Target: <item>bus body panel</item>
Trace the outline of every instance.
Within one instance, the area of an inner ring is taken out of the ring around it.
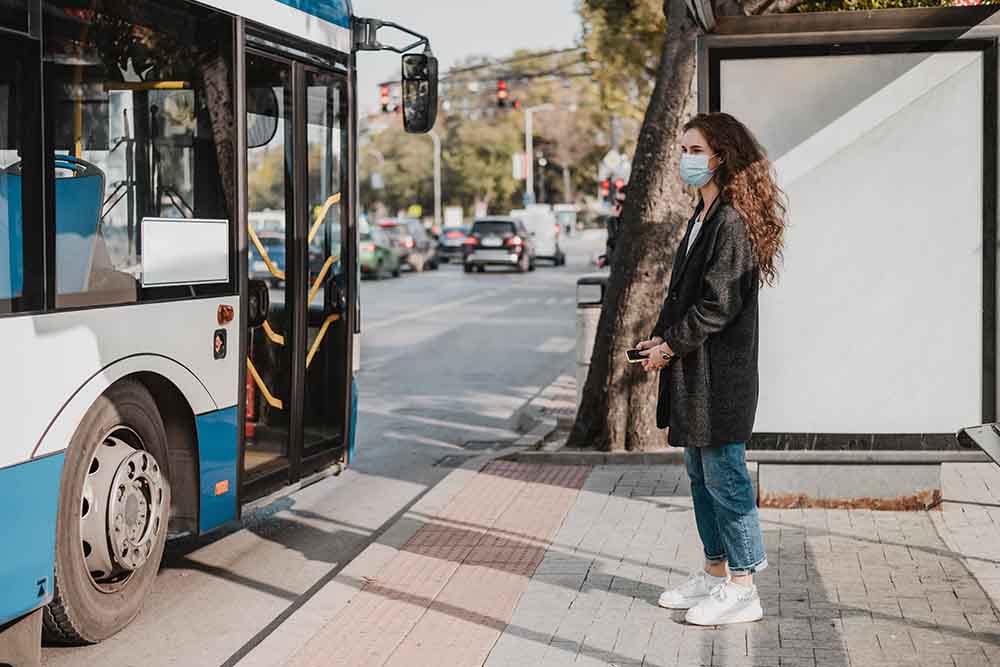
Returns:
[[[199,458],[199,487],[200,491],[199,514],[199,533],[205,533],[237,518],[237,494],[236,490],[238,457],[238,408],[234,406],[196,416],[196,424]]]
[[[347,0],[203,0],[202,4],[236,15],[314,43],[345,53],[352,52],[352,39],[350,27],[351,5]]]
[[[239,392],[239,299],[235,296],[59,312],[36,316],[5,318],[0,321],[0,335],[8,349],[18,351],[9,358],[8,378],[21,378],[21,382],[7,382],[0,389],[0,419],[9,426],[7,445],[0,450],[0,469],[64,449],[90,405],[114,381],[134,372],[151,371],[169,378],[185,396],[195,415],[237,405]],[[214,332],[219,329],[228,331],[226,357],[214,359]],[[230,305],[237,314],[232,323],[219,327],[216,317],[219,305]]]
[[[27,614],[52,600],[57,512],[60,481],[64,457],[62,453],[0,469],[0,523],[3,527],[6,548],[0,551],[0,624]]]

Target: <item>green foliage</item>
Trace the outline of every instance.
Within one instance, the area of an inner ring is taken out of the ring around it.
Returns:
[[[595,79],[599,86],[602,100],[608,110],[619,116],[640,122],[655,81],[657,67],[665,38],[665,19],[662,0],[583,0],[578,7],[583,29],[583,43],[594,65]]]
[[[800,4],[794,11],[799,12],[844,11],[863,11],[881,9],[951,6],[952,2],[948,0],[813,0]]]
[[[248,203],[250,211],[259,211],[267,209],[276,210],[283,209],[285,204],[284,157],[284,148],[281,144],[270,148],[251,150],[249,159],[248,182]]]
[[[393,125],[391,129],[386,129],[374,136],[370,143],[361,146],[361,201],[366,208],[379,201],[387,208],[390,215],[413,204],[420,204],[425,211],[433,211],[433,144],[427,135],[410,135],[403,132],[402,128]],[[385,186],[383,190],[373,190],[370,175],[376,171],[381,173]],[[382,153],[385,163],[381,166],[373,156]]]
[[[569,172],[571,194],[595,192],[598,162],[611,146],[616,125],[619,136],[634,137],[636,133],[624,131],[604,101],[590,64],[579,49],[555,52],[518,51],[499,62],[474,57],[460,64],[442,80],[440,109],[437,131],[442,139],[442,204],[462,206],[470,215],[477,205],[486,205],[491,213],[505,213],[522,205],[525,182],[512,176],[512,157],[524,151],[525,108],[549,103],[554,108],[534,114],[534,147],[549,163],[545,169],[536,166],[549,202],[565,201],[564,166]],[[404,135],[396,118],[376,120],[382,131],[362,134],[361,159],[361,206],[367,211],[379,206],[391,213],[417,202],[427,211],[433,210],[432,144],[429,138]],[[511,106],[515,99],[522,108],[497,108],[496,83],[502,79],[508,82]],[[375,191],[371,186],[371,172],[381,171],[386,188]],[[378,154],[384,156],[384,166],[379,166]]]

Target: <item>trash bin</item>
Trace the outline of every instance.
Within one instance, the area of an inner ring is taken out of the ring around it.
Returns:
[[[594,347],[596,333],[608,280],[608,273],[595,273],[582,276],[577,280],[576,297],[576,393],[577,407],[579,407]]]

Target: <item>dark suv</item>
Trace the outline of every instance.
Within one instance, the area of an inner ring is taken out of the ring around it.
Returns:
[[[535,250],[531,235],[520,220],[513,218],[493,217],[476,220],[473,225],[464,243],[464,272],[469,273],[475,270],[484,271],[486,266],[493,265],[514,267],[520,272],[533,271],[535,267]]]
[[[379,225],[389,236],[400,252],[402,262],[410,266],[414,271],[419,272],[427,268],[434,270],[438,268],[439,263],[436,244],[424,228],[419,220],[407,218],[382,220]]]

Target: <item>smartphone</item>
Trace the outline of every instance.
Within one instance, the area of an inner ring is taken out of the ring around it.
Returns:
[[[626,350],[627,361],[630,363],[640,363],[646,360],[648,357],[642,356],[641,351],[635,348]]]

